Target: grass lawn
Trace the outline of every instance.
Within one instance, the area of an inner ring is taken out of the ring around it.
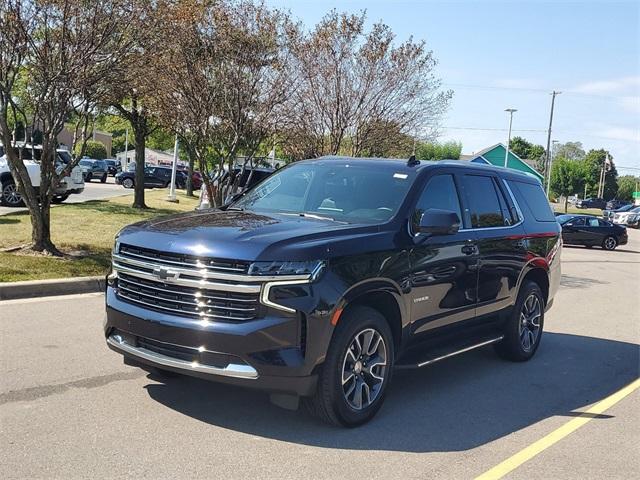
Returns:
[[[568,214],[578,214],[587,215],[602,216],[602,209],[580,209],[573,206],[569,204],[567,211]],[[555,212],[564,213],[564,206],[561,204],[551,204]]]
[[[125,225],[157,216],[192,210],[197,206],[197,198],[178,193],[179,203],[166,202],[167,189],[160,190],[147,190],[145,197],[150,210],[139,210],[131,208],[132,196],[118,197],[107,200],[57,206],[51,210],[52,224],[52,240],[56,246],[66,252],[74,255],[78,252],[78,258],[58,258],[13,252],[0,252],[0,282],[82,276],[102,275],[108,271],[114,236]],[[31,234],[30,218],[27,212],[0,216],[0,249],[29,243]]]

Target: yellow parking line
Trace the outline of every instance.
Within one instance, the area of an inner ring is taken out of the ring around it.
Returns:
[[[476,480],[496,480],[501,478],[521,465],[570,434],[593,419],[595,415],[602,413],[639,388],[640,388],[640,377],[633,382],[614,393],[596,404],[588,410],[552,432],[476,478]]]

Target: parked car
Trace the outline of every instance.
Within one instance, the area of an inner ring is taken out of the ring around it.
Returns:
[[[621,225],[626,225],[632,227],[637,228],[640,220],[640,206],[637,206],[623,212],[616,212],[613,219],[613,223]]]
[[[593,208],[606,209],[606,203],[603,199],[599,198],[589,198],[581,200],[576,202],[576,207],[583,209],[589,208]]]
[[[532,358],[541,342],[545,311],[551,306],[560,281],[561,232],[538,180],[514,170],[454,161],[433,162],[328,157],[297,162],[279,170],[224,208],[154,219],[126,227],[117,234],[107,288],[104,333],[108,347],[124,355],[127,362],[162,372],[179,373],[270,391],[275,404],[296,408],[300,397],[325,421],[353,427],[372,419],[384,401],[395,368],[420,368],[455,354],[492,344],[501,356],[519,362]]]
[[[615,214],[617,213],[621,213],[626,212],[634,208],[634,205],[629,204],[618,208],[614,210],[610,210],[608,209],[603,211],[602,217],[606,220],[613,222]]]
[[[606,209],[609,210],[616,210],[624,206],[630,205],[630,202],[622,200],[614,199],[607,202],[606,203]]]
[[[5,153],[5,147],[0,143],[0,204],[7,206],[16,207],[24,206],[24,202],[9,168]],[[75,166],[71,171],[69,176],[63,177],[55,190],[52,199],[52,203],[63,203],[71,194],[78,194],[84,192],[84,181],[80,167]],[[40,160],[42,149],[41,145],[20,144],[13,148],[21,150],[21,155],[33,186],[38,194],[40,183]],[[56,149],[56,170],[59,174],[71,160],[71,156],[67,150]]]
[[[564,243],[570,245],[583,245],[588,247],[599,246],[606,250],[613,250],[619,245],[625,245],[628,241],[628,236],[625,228],[594,216],[582,215],[561,215],[556,217],[562,228],[562,238]]]
[[[82,170],[85,182],[90,182],[93,178],[100,179],[101,183],[105,183],[107,180],[108,172],[108,168],[107,164],[105,160],[99,160],[86,158],[80,159],[79,165]]]
[[[118,173],[122,171],[122,167],[120,161],[116,159],[106,159],[105,161],[107,165],[109,175],[114,176]]]
[[[172,170],[171,168],[155,166],[157,167],[145,167],[144,172],[144,184],[145,188],[165,188],[170,186]],[[122,185],[126,188],[133,188],[135,184],[135,170],[118,173],[115,177],[116,183]],[[183,188],[186,183],[186,173],[177,170],[176,175],[176,188]]]

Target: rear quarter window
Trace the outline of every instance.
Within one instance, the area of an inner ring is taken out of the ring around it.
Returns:
[[[540,184],[534,184],[511,180],[507,180],[507,182],[511,188],[519,193],[518,200],[522,201],[523,200],[536,221],[543,222],[555,222],[556,220],[550,205],[544,192]]]

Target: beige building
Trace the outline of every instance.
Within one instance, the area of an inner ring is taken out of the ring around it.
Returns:
[[[112,135],[109,133],[96,130],[95,133],[95,140],[101,143],[105,146],[107,153],[107,158],[111,158],[112,150]],[[73,144],[73,140],[74,132],[66,126],[63,130],[58,136],[58,142],[62,145],[60,146],[66,147],[70,150]]]

